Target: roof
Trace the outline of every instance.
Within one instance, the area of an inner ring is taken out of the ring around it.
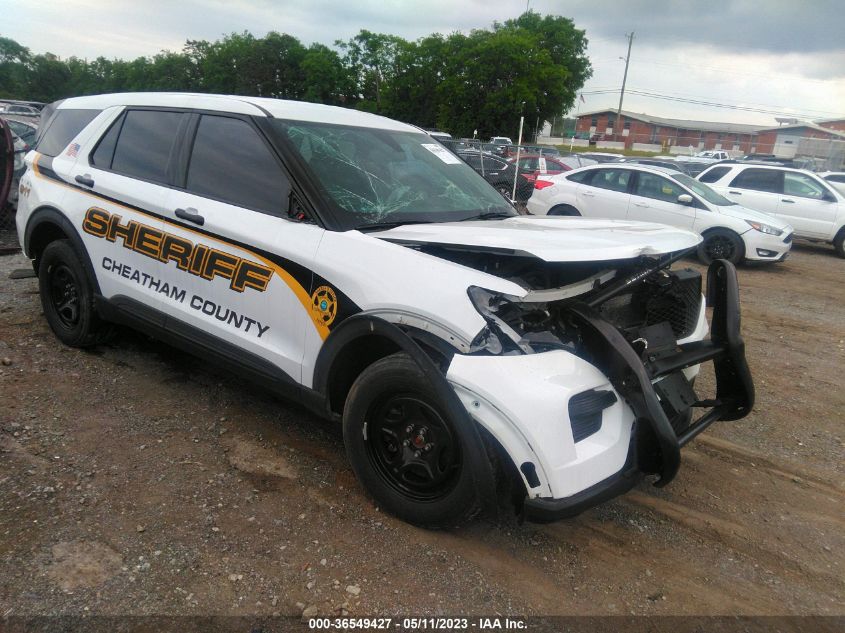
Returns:
[[[787,130],[808,129],[820,132],[835,137],[839,137],[845,140],[845,132],[835,130],[831,128],[821,126],[815,123],[804,121],[788,125],[774,126],[759,128],[759,131],[768,131],[777,130],[775,131]]]
[[[622,110],[621,114],[626,117],[655,125],[680,129],[688,129],[713,132],[736,133],[748,134],[755,133],[761,129],[759,125],[690,120],[674,119],[653,116],[642,113],[638,113]],[[612,109],[604,109],[580,114],[578,118],[603,113],[617,113]]]
[[[304,102],[245,96],[204,94],[198,93],[139,92],[135,93],[118,93],[70,98],[63,101],[57,109],[104,109],[117,106],[158,106],[182,108],[191,108],[230,112],[255,116],[321,123],[329,123],[417,133],[424,134],[419,128],[377,115],[346,108]]]

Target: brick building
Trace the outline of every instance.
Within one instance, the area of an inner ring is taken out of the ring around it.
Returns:
[[[839,131],[845,132],[845,119],[835,119],[821,120],[815,121],[819,126],[834,130]]]
[[[720,149],[745,153],[762,150],[754,150],[756,134],[761,126],[755,125],[672,119],[652,116],[623,110],[621,126],[617,119],[616,110],[602,110],[580,114],[576,123],[576,133],[583,138],[588,135],[597,140],[615,141],[624,142],[626,148],[631,149],[634,144],[644,144],[659,145],[665,148],[678,147],[691,147],[696,150],[711,149]]]

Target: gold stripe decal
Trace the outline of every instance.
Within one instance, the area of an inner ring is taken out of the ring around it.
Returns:
[[[229,280],[231,289],[241,293],[248,287],[264,292],[274,272],[288,286],[306,311],[321,339],[325,340],[329,334],[329,326],[335,317],[328,320],[315,291],[313,298],[308,292],[289,272],[274,262],[240,245],[235,246],[253,255],[261,264],[180,237],[131,220],[125,224],[121,224],[121,216],[110,213],[99,207],[91,207],[86,213],[82,228],[85,233],[114,242],[119,238],[125,247],[165,263],[174,261],[177,267],[184,272],[210,280],[218,276]],[[33,163],[33,171],[37,177],[104,201],[201,236],[205,235],[182,225],[79,188],[59,179],[48,177],[41,173],[39,162],[41,155],[37,154]],[[213,237],[223,243],[227,241]]]

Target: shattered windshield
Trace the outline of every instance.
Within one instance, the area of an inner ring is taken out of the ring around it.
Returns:
[[[503,215],[517,215],[512,206],[469,166],[426,134],[410,132],[319,123],[276,120],[272,123],[280,128],[333,205],[344,229],[365,228],[370,225],[429,222],[445,222]]]

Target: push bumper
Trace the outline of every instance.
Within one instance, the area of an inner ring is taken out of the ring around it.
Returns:
[[[625,398],[635,415],[634,431],[624,467],[615,474],[574,495],[562,499],[536,498],[525,499],[525,515],[530,520],[549,521],[573,516],[588,508],[625,492],[647,474],[657,475],[656,486],[665,486],[675,477],[680,465],[680,449],[715,421],[740,419],[751,411],[754,400],[754,386],[744,353],[744,343],[740,333],[739,294],[735,268],[728,261],[718,260],[710,265],[707,276],[707,304],[713,308],[710,340],[693,342],[675,346],[671,353],[651,354],[647,349],[640,355],[614,326],[603,319],[595,308],[585,304],[571,306],[572,315],[580,322],[588,338],[587,345],[595,353],[594,364],[604,372],[615,389]],[[704,414],[679,432],[675,431],[667,414],[679,396],[668,391],[665,385],[661,388],[659,378],[677,380],[680,370],[709,361],[714,361],[716,381],[716,397],[708,400],[697,399],[689,406],[706,410]]]

